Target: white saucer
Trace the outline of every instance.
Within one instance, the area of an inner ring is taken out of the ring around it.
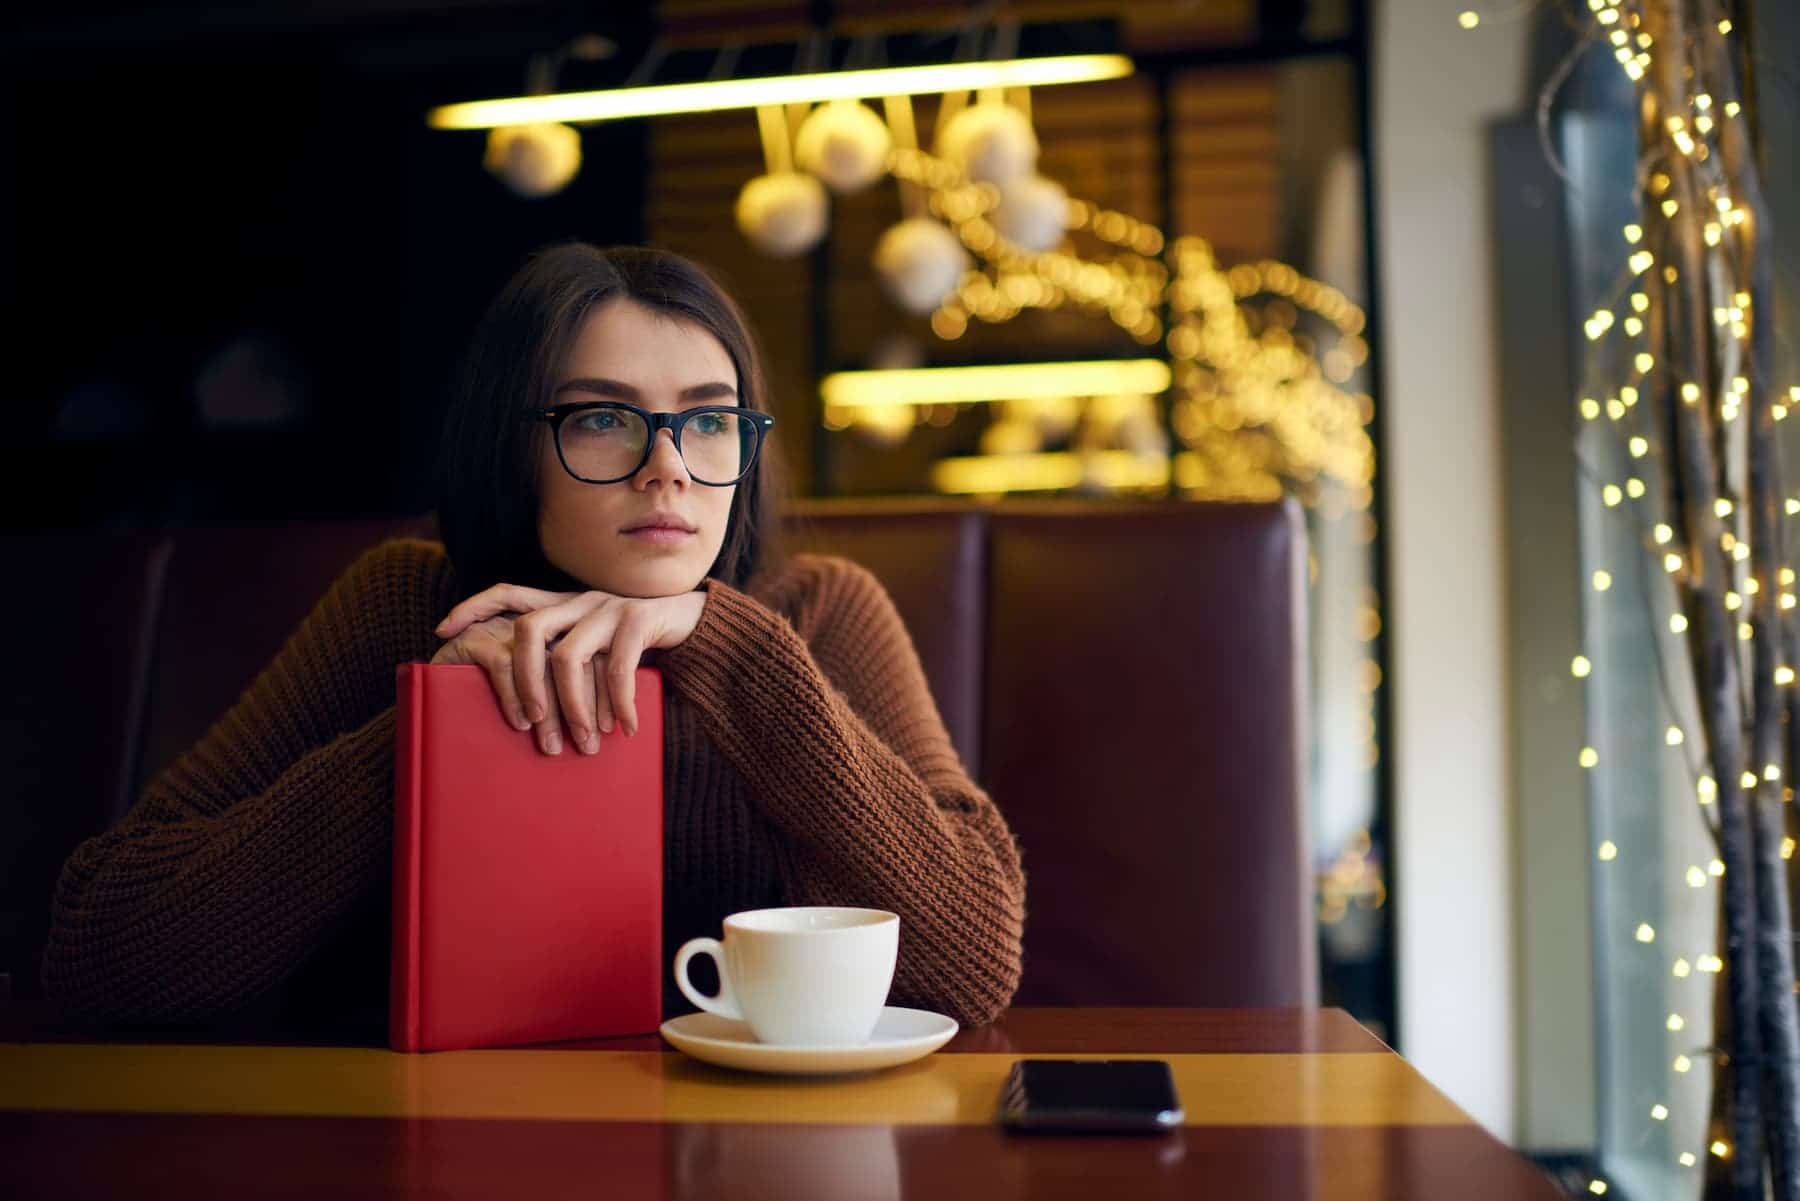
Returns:
[[[661,1036],[680,1051],[704,1062],[749,1071],[783,1074],[824,1075],[868,1071],[910,1062],[930,1054],[950,1039],[960,1028],[955,1020],[929,1011],[891,1006],[884,1008],[868,1043],[846,1046],[793,1046],[758,1043],[748,1024],[701,1011],[668,1020],[660,1027]]]

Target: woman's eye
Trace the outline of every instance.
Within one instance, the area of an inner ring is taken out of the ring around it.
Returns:
[[[585,432],[602,432],[618,428],[620,424],[617,415],[609,412],[593,412],[579,415],[574,423]]]
[[[720,414],[701,414],[691,422],[696,428],[696,432],[705,436],[715,436],[725,432],[727,418]]]

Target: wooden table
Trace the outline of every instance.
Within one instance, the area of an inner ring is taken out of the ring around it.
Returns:
[[[373,1048],[162,1043],[0,1042],[0,1194],[9,1197],[194,1197],[673,1198],[869,1201],[887,1198],[1206,1198],[1543,1198],[1560,1196],[1541,1173],[1489,1136],[1408,1065],[1339,1010],[1014,1009],[995,1025],[963,1032],[936,1056],[887,1072],[840,1080],[760,1077],[712,1068],[671,1052],[654,1037],[524,1049],[404,1056]],[[1002,1079],[1020,1056],[1155,1057],[1170,1060],[1187,1116],[1185,1128],[1168,1136],[1010,1136],[992,1123]]]

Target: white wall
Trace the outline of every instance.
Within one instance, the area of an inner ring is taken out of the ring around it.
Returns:
[[[1514,906],[1505,660],[1505,592],[1494,308],[1485,130],[1491,117],[1518,112],[1527,102],[1527,21],[1492,23],[1470,33],[1457,28],[1458,6],[1438,0],[1392,0],[1374,6],[1374,162],[1380,258],[1385,454],[1391,572],[1387,600],[1394,708],[1394,807],[1399,1037],[1408,1060],[1491,1131],[1510,1143],[1516,1138]]]

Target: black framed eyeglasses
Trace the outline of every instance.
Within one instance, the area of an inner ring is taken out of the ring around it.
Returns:
[[[702,406],[675,413],[651,412],[624,402],[580,402],[537,411],[532,417],[551,426],[559,459],[567,473],[581,482],[596,484],[622,482],[636,475],[649,460],[659,430],[667,428],[693,482],[709,486],[728,486],[741,480],[753,467],[765,436],[775,422],[769,414],[733,406]]]

